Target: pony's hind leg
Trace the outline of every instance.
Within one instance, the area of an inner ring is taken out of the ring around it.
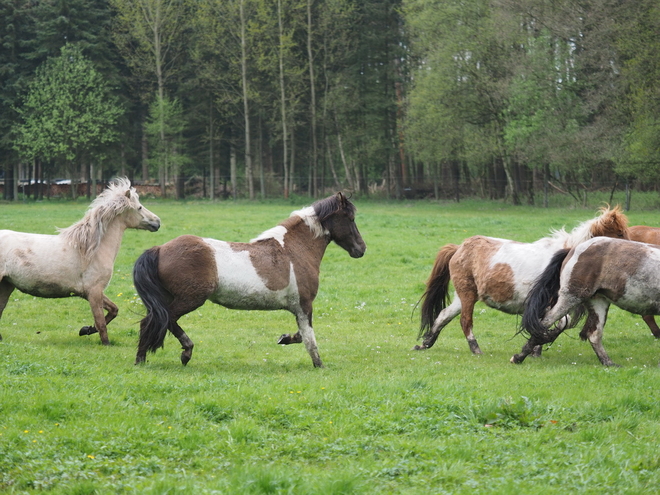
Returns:
[[[174,319],[171,321],[171,325],[169,329],[172,334],[178,339],[182,346],[183,351],[180,357],[181,361],[184,366],[191,360],[194,344],[192,341],[178,324],[178,322]]]
[[[605,366],[619,366],[610,359],[602,344],[603,329],[606,322],[609,308],[609,303],[604,299],[597,297],[585,303],[588,311],[588,316],[584,326],[580,334],[582,340],[588,339],[593,349],[600,361]]]
[[[483,354],[479,346],[476,338],[473,333],[473,316],[474,308],[477,298],[476,290],[475,292],[467,293],[462,302],[463,308],[462,308],[460,321],[463,332],[472,353],[478,355]]]
[[[421,345],[417,345],[412,349],[417,350],[422,350],[430,348],[434,345],[442,330],[448,323],[461,313],[462,307],[460,298],[455,295],[452,303],[441,311],[434,322],[432,327],[425,335]]]
[[[646,316],[642,316],[643,321],[646,323],[655,338],[660,338],[660,329],[655,321],[655,319],[653,315],[644,315]]]
[[[8,302],[10,296],[14,289],[14,285],[7,281],[1,278],[0,283],[0,319],[2,316],[2,314]],[[0,341],[2,340],[2,336],[0,334]]]

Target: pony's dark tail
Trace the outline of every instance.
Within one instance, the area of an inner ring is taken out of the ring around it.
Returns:
[[[530,336],[544,338],[549,330],[540,323],[550,307],[551,309],[557,302],[560,285],[560,278],[562,265],[570,250],[568,249],[562,249],[554,254],[549,264],[538,278],[534,282],[525,300],[524,310],[521,322],[521,330],[528,332]]]
[[[134,285],[138,294],[147,310],[147,315],[141,320],[138,353],[144,355],[147,351],[154,352],[163,345],[170,322],[170,315],[167,307],[172,298],[171,294],[164,287],[158,275],[158,268],[160,247],[156,246],[146,251],[136,260],[133,271],[133,277]]]
[[[450,278],[449,262],[456,252],[459,246],[454,244],[447,244],[441,248],[437,255],[431,274],[426,284],[426,289],[421,298],[422,304],[420,329],[418,338],[421,338],[424,333],[430,330],[435,320],[440,313],[449,303],[449,293],[448,289]]]

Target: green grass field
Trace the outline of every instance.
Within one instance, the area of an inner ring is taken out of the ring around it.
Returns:
[[[0,493],[252,494],[607,493],[657,493],[660,482],[660,346],[639,318],[612,308],[605,331],[604,346],[621,368],[602,368],[588,343],[578,340],[578,329],[568,331],[538,359],[528,358],[520,367],[508,363],[512,354],[519,351],[524,339],[515,335],[519,318],[477,305],[474,330],[485,355],[472,356],[457,321],[450,323],[431,350],[415,352],[419,313],[412,315],[439,247],[479,233],[531,242],[564,225],[568,230],[597,214],[595,209],[545,209],[472,201],[456,203],[394,203],[357,201],[357,222],[369,249],[363,259],[352,259],[335,244],[329,247],[321,268],[321,286],[315,305],[315,330],[325,369],[314,369],[303,346],[276,346],[278,336],[295,330],[295,319],[286,312],[234,312],[209,303],[179,321],[196,345],[191,363],[182,368],[178,341],[169,335],[164,346],[141,367],[133,366],[142,309],[131,283],[132,264],[144,249],[186,233],[244,242],[278,223],[306,203],[191,202],[143,201],[162,219],[160,232],[126,231],[107,295],[118,304],[121,313],[109,327],[111,347],[101,347],[98,336],[78,337],[79,328],[92,322],[88,304],[80,299],[45,300],[14,292],[0,323]],[[51,233],[82,218],[86,203],[45,202],[0,205],[0,228]],[[660,225],[660,216],[652,210],[630,213],[630,224]]]

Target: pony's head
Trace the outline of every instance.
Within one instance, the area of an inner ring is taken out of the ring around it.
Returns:
[[[80,221],[65,229],[60,229],[60,234],[67,238],[69,242],[78,247],[85,256],[91,256],[97,249],[105,235],[111,222],[117,219],[122,222],[124,227],[148,230],[153,232],[158,230],[160,226],[160,218],[143,207],[139,201],[139,197],[127,178],[116,178],[109,185],[90,205],[86,214]]]
[[[124,221],[127,228],[132,228],[146,230],[154,232],[160,229],[160,221],[159,217],[151,212],[140,203],[138,194],[127,178],[116,178],[110,183],[108,187],[90,206],[90,211],[98,200],[100,203],[107,202],[111,209],[115,209],[115,216],[121,216]]]
[[[599,209],[600,213],[597,217],[583,222],[577,226],[569,233],[562,229],[553,231],[553,238],[561,242],[564,248],[572,248],[592,238],[601,236],[624,239],[629,239],[628,228],[628,219],[618,205],[613,208],[606,206]]]
[[[592,238],[602,236],[629,240],[628,227],[628,220],[618,204],[612,208],[608,206],[600,207],[600,216],[595,218],[589,229]]]
[[[358,258],[363,256],[366,250],[366,246],[355,223],[355,216],[356,208],[343,193],[339,192],[334,195],[322,200],[315,202],[312,207],[319,222],[324,232],[333,241],[348,252],[351,257]]]

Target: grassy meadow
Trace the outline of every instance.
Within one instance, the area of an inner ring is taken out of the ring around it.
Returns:
[[[295,331],[295,319],[286,312],[235,312],[209,303],[179,321],[196,345],[191,362],[185,368],[179,362],[180,346],[171,334],[144,366],[133,366],[142,309],[131,282],[132,263],[145,249],[186,233],[244,242],[281,221],[309,200],[292,202],[200,202],[142,201],[163,220],[160,232],[126,231],[107,295],[120,307],[119,317],[109,325],[110,347],[101,346],[98,336],[78,337],[78,329],[92,321],[87,302],[80,299],[45,300],[14,291],[0,324],[0,493],[99,494],[309,494],[656,493],[660,484],[660,346],[640,318],[612,308],[603,343],[619,368],[603,368],[588,344],[579,340],[577,328],[567,332],[538,359],[529,358],[519,367],[508,362],[525,340],[515,332],[519,318],[477,305],[474,332],[485,355],[472,356],[457,319],[448,325],[432,349],[416,353],[419,313],[413,312],[439,247],[479,233],[531,242],[564,225],[568,229],[596,215],[596,207],[545,209],[485,202],[357,202],[357,223],[368,247],[365,257],[356,260],[332,243],[322,263],[320,290],[315,303],[314,327],[325,369],[314,369],[303,345],[277,346],[278,335]],[[51,234],[83,217],[87,203],[47,202],[0,205],[0,228]],[[630,224],[660,225],[657,210],[631,211]]]

